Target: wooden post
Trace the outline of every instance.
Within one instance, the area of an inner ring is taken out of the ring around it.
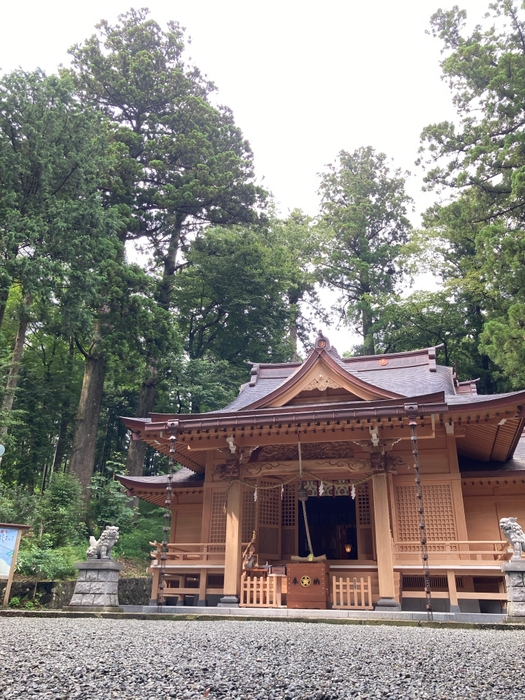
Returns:
[[[450,612],[460,612],[457,592],[455,571],[451,569],[447,569],[447,577],[449,596],[450,608]]]
[[[395,589],[393,565],[392,538],[390,526],[387,479],[385,472],[374,476],[373,488],[375,532],[380,599],[376,605],[380,609],[400,609],[400,605],[395,596]]]
[[[199,586],[199,592],[197,606],[206,606],[206,599],[207,577],[207,569],[200,569]]]
[[[225,554],[224,585],[224,596],[221,600],[222,606],[237,605],[239,601],[238,597],[240,583],[241,563],[241,534],[242,530],[241,526],[242,504],[242,484],[238,481],[234,481],[231,485],[227,494],[226,513],[226,531]]]
[[[151,593],[150,606],[158,604],[159,596],[159,588],[160,572],[160,568],[154,568],[152,571],[152,586]],[[155,560],[156,563],[159,560]]]

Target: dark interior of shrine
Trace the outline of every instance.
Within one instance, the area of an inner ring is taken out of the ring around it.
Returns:
[[[329,560],[342,560],[347,559],[354,560],[358,558],[357,543],[356,512],[355,501],[349,496],[323,496],[319,497],[310,497],[306,502],[307,515],[313,549],[315,556],[325,554]],[[309,552],[301,503],[299,505],[299,556],[308,556]]]

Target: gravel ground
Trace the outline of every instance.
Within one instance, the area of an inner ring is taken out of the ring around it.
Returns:
[[[254,621],[155,621],[83,619],[0,618],[0,699],[16,698],[108,700],[112,698],[148,700],[218,698],[309,700],[334,700],[345,698],[438,699],[467,698],[513,700],[525,695],[525,631],[434,629],[386,626],[356,626]]]

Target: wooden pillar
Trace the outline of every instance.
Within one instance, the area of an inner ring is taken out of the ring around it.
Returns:
[[[447,569],[447,580],[448,586],[450,607],[450,611],[455,613],[460,612],[456,583],[456,578],[455,571],[451,569]]]
[[[160,569],[161,568],[154,568],[152,571],[152,581],[151,598],[149,603],[151,607],[158,604],[159,596]]]
[[[376,605],[377,609],[400,609],[400,605],[395,596],[395,589],[393,565],[392,536],[391,534],[388,495],[387,475],[383,473],[375,476],[373,483],[374,510],[375,532],[380,599]]]
[[[204,569],[200,569],[199,588],[199,592],[197,606],[206,606],[206,599],[207,577],[207,569],[202,568]]]
[[[463,541],[468,540],[468,533],[467,529],[461,480],[457,452],[456,439],[453,433],[453,428],[447,426],[447,451],[450,471],[452,475],[451,487],[457,536],[457,539]],[[468,554],[460,557],[461,558],[468,558]]]
[[[241,538],[242,528],[241,524],[242,508],[242,484],[238,481],[234,481],[228,490],[226,508],[226,531],[225,554],[224,585],[224,596],[221,600],[222,606],[237,605],[239,601],[238,597],[240,584],[241,562]]]

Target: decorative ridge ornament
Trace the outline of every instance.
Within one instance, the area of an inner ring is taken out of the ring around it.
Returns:
[[[323,335],[322,331],[319,329],[317,338],[315,342],[315,349],[330,351],[331,347],[330,343],[327,337]]]
[[[329,388],[336,389],[342,388],[341,385],[329,377],[319,373],[319,376],[314,378],[310,383],[303,388],[303,391],[310,391],[316,389],[321,391],[325,390]]]

